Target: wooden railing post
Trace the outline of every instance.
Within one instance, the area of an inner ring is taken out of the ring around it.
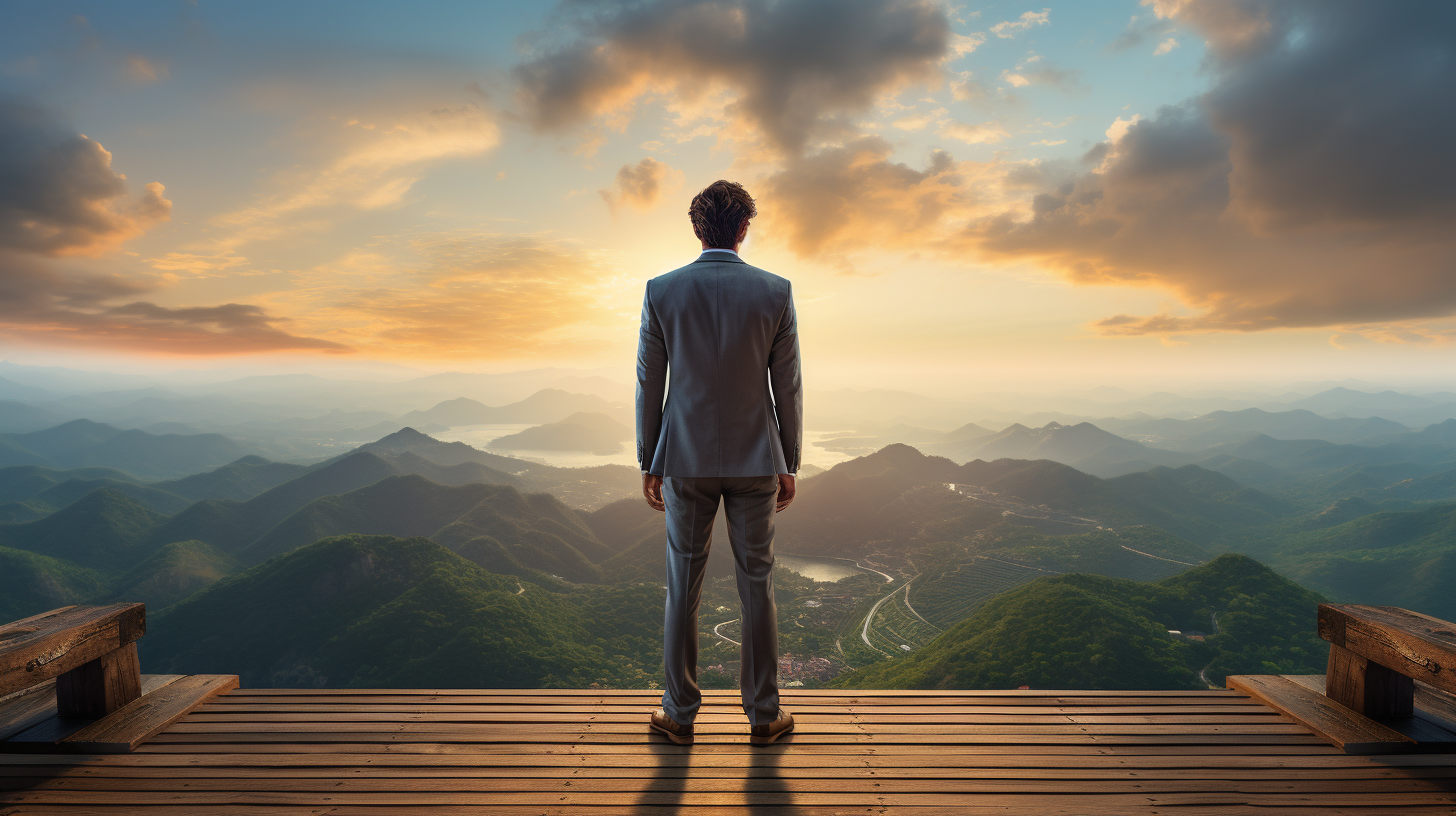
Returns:
[[[1341,646],[1331,643],[1326,675],[1326,696],[1357,713],[1373,718],[1410,718],[1414,711],[1414,683],[1412,678],[1356,654]]]
[[[56,678],[56,698],[58,715],[63,718],[97,719],[118,709],[141,696],[141,675],[135,641],[68,671]]]

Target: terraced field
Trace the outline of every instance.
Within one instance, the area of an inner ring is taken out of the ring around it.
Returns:
[[[975,556],[951,570],[927,580],[917,581],[911,588],[913,606],[931,624],[942,629],[946,629],[973,613],[993,596],[1041,576],[1059,574],[1053,571],[986,556]]]
[[[918,616],[907,604],[906,597],[908,591],[903,585],[876,607],[870,615],[868,625],[862,628],[862,640],[867,638],[871,647],[889,655],[902,654],[920,648],[939,634],[943,630]]]

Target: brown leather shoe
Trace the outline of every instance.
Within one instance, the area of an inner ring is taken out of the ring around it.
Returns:
[[[772,744],[782,736],[793,730],[794,722],[793,716],[783,709],[779,709],[776,719],[770,723],[758,725],[752,725],[750,729],[750,743],[758,745]]]
[[[651,728],[667,736],[673,743],[681,745],[692,744],[694,740],[692,724],[684,725],[678,723],[665,714],[664,710],[660,708],[651,713],[650,724]]]

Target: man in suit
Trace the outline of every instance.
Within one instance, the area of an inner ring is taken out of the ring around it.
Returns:
[[[802,394],[796,318],[789,281],[745,263],[737,254],[757,208],[740,184],[719,180],[694,197],[688,213],[703,250],[697,261],[648,281],[642,313],[637,368],[636,419],[638,453],[647,504],[667,514],[667,591],[664,640],[666,681],[662,708],[652,714],[651,726],[679,744],[692,743],[693,721],[702,702],[697,680],[698,612],[714,520],[722,500],[735,564],[742,612],[741,691],[753,743],[771,743],[793,728],[793,717],[778,707],[776,614],[772,583],[774,515],[793,501],[802,443]]]

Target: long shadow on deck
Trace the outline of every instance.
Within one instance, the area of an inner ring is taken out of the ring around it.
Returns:
[[[788,782],[778,773],[784,754],[792,749],[792,734],[777,745],[758,752],[758,761],[753,763],[749,773],[745,776],[744,787],[749,803],[749,812],[757,816],[794,816],[800,812],[792,803],[792,793]]]
[[[664,740],[660,741],[654,733],[654,741],[647,744],[647,748],[656,758],[656,768],[652,778],[643,789],[635,803],[637,809],[650,808],[653,814],[672,814],[680,810],[685,775],[690,769],[672,759],[678,756],[689,755],[691,749],[678,746]]]
[[[778,773],[784,754],[792,749],[790,736],[777,745],[753,751],[743,756],[741,775],[743,797],[748,813],[758,816],[797,816],[801,811],[792,803],[793,795],[789,782]],[[664,816],[677,813],[684,807],[701,807],[701,803],[685,802],[685,789],[694,775],[691,747],[676,746],[665,741],[653,741],[646,747],[656,758],[656,766],[652,777],[643,788],[634,804],[636,809]]]

